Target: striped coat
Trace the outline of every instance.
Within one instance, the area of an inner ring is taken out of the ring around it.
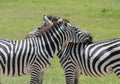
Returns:
[[[34,36],[23,40],[7,40],[1,39],[0,42],[0,73],[2,74],[14,76],[20,76],[27,73],[28,72],[30,72],[31,75],[30,84],[40,84],[41,82],[41,72],[42,72],[47,68],[50,66],[51,61],[56,54],[57,54],[59,50],[65,46],[68,42],[79,42],[83,40],[83,38],[81,38],[81,35],[89,38],[87,33],[83,31],[82,32],[79,28],[72,26],[71,25],[67,20],[63,20],[60,18],[55,18],[55,22],[50,21],[50,17],[44,16],[44,23],[37,28],[38,31],[34,33]],[[42,30],[39,30],[40,29]]]
[[[78,80],[79,76],[81,73],[87,75],[87,76],[98,77],[104,76],[112,72],[116,74],[116,76],[120,77],[120,39],[113,39],[111,40],[106,41],[91,43],[70,43],[63,49],[58,53],[58,56],[60,60],[61,65],[63,68],[65,72],[66,79],[66,83],[69,84],[78,84]]]

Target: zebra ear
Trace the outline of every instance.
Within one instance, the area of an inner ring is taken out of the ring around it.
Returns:
[[[57,22],[62,22],[64,20],[60,18],[60,19],[57,20]]]
[[[57,20],[57,23],[63,24],[64,26],[65,22],[64,20],[60,18],[60,19]]]
[[[43,15],[43,17],[44,21],[51,25],[52,27],[53,24],[54,23],[50,21],[46,15]]]

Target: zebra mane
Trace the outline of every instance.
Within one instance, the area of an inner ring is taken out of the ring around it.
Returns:
[[[65,19],[55,16],[47,15],[49,16],[45,16],[52,22],[52,25],[51,24],[47,25],[40,26],[39,31],[40,29],[40,33],[47,31],[52,28],[54,27],[52,26],[60,25],[63,23],[65,24],[63,25],[68,25],[65,23],[69,23],[70,22],[66,19]]]
[[[60,17],[49,15],[46,17],[55,24],[55,22],[56,24],[58,20],[61,19],[63,20],[61,21],[64,21],[68,23],[69,23],[71,22],[66,19],[64,19]]]
[[[88,44],[88,45],[93,43],[93,38],[91,34],[91,33],[86,34],[89,36],[83,41],[83,43]]]
[[[27,34],[25,38],[27,38],[39,36],[44,32],[48,31],[49,30],[55,26],[57,25],[61,25],[63,22],[66,27],[67,23],[68,23],[70,22],[66,19],[65,19],[55,16],[47,15],[49,16],[46,16],[49,21],[53,23],[51,24],[49,24],[46,20],[45,22],[45,18],[43,18],[44,22],[43,24],[39,26],[34,30],[28,34]],[[47,25],[46,26],[46,24],[47,24]]]

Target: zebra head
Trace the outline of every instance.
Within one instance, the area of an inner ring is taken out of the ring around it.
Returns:
[[[41,33],[46,31],[52,27],[52,26],[57,24],[58,23],[62,23],[62,20],[68,22],[70,22],[68,20],[60,18],[61,17],[50,16],[52,15],[47,16],[43,15],[43,23],[36,28],[32,31],[27,34],[25,38],[28,38],[33,37],[40,34]]]
[[[78,43],[82,43],[87,41],[92,42],[92,36],[87,32],[83,30],[82,30],[78,27],[74,25],[70,24],[71,23],[67,20],[59,17],[53,16],[45,16],[44,14],[43,18],[44,22],[34,30],[27,35],[26,38],[32,37],[38,35],[43,32],[47,31],[48,30],[52,28],[50,27],[57,25],[58,23],[60,27],[61,26],[66,33],[67,31],[70,36],[68,36],[69,38],[69,42]]]
[[[74,39],[72,43],[78,43],[76,42],[81,43],[85,43],[89,44],[93,42],[93,40],[92,36],[88,31],[84,30],[83,30],[77,26],[75,25],[70,25],[69,28],[73,28],[70,30],[72,30],[73,36]]]
[[[59,18],[57,22],[61,22],[65,29],[67,31],[71,33],[70,36],[71,36],[70,39],[71,39],[70,42],[75,43],[87,43],[85,42],[89,43],[92,43],[92,35],[88,32],[85,30],[80,29],[78,26],[71,24],[68,20],[60,18]],[[56,22],[55,21],[55,23],[56,23]]]
[[[92,35],[88,32],[85,30],[80,29],[78,26],[71,24],[70,23],[68,20],[58,17],[52,16],[46,16],[44,17],[47,23],[48,21],[49,25],[49,26],[56,25],[54,24],[61,23],[66,31],[71,32],[71,38],[70,36],[71,41],[69,42],[78,43],[84,43],[82,42],[87,43],[85,42],[90,43],[92,43]],[[40,27],[40,29],[45,29],[41,27]]]

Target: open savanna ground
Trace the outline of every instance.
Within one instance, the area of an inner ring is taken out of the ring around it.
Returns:
[[[13,39],[23,39],[27,33],[31,31],[35,28],[42,23],[42,16],[43,14],[50,15],[54,15],[59,16],[65,18],[69,20],[74,24],[88,31],[92,34],[94,41],[104,40],[109,39],[116,38],[120,38],[120,0],[0,0],[0,38]],[[59,60],[56,56],[55,58],[52,62],[51,67],[48,68],[45,73],[44,78],[44,84],[65,84],[65,80],[64,73],[60,65]],[[93,78],[85,76],[84,75],[80,76],[80,80],[79,83],[84,84],[120,84],[120,79],[115,76],[114,74],[111,74],[101,78]],[[29,84],[29,75],[24,75],[26,76],[16,77],[12,77],[0,76],[0,82],[3,84]]]

